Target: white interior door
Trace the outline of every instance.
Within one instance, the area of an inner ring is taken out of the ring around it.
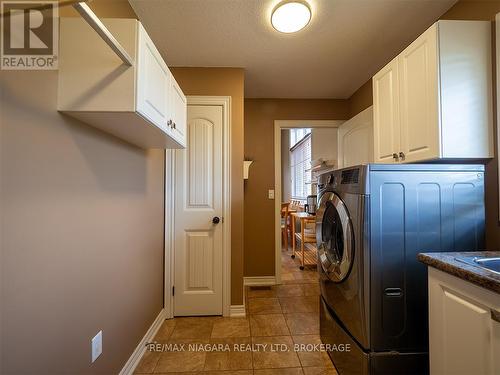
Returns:
[[[174,257],[175,270],[174,283],[174,315],[179,316],[202,315],[222,315],[223,311],[223,188],[223,107],[215,105],[188,105],[187,148],[176,152],[175,172]]]

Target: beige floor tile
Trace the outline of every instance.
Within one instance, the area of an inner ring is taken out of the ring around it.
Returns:
[[[289,330],[292,335],[315,334],[319,334],[319,313],[291,313],[289,314],[284,314]]]
[[[246,295],[248,299],[253,298],[265,298],[276,297],[276,287],[274,286],[266,286],[262,287],[248,287],[246,291]]]
[[[167,375],[165,374],[172,375],[253,375],[253,370],[237,370],[233,371],[208,371],[198,372],[200,371],[192,372],[181,372],[161,373],[156,373],[153,375]]]
[[[198,375],[252,375],[254,371],[250,370],[236,370],[234,371],[212,371],[204,372]]]
[[[278,297],[284,297],[301,296],[303,295],[303,291],[301,287],[296,285],[288,284],[284,284],[282,285],[278,285],[277,288],[277,293]]]
[[[250,318],[251,336],[270,336],[289,335],[290,333],[284,318],[283,314],[264,314],[260,315],[251,315]]]
[[[154,339],[154,341],[159,342],[163,342],[167,341],[170,337],[174,329],[176,323],[176,319],[167,319],[169,320],[165,320],[159,330]]]
[[[237,338],[213,339],[209,342],[214,345],[224,345],[224,350],[220,350],[209,352],[207,351],[204,369],[205,371],[224,370],[231,370],[252,369],[252,355],[251,351],[242,351],[234,350],[234,345],[247,345],[251,344],[251,340],[248,336],[247,338]]]
[[[299,357],[302,367],[334,367],[327,353],[323,351],[319,351],[313,346],[316,344],[321,344],[321,340],[319,335],[299,335],[297,336],[292,336],[294,344],[303,345],[306,347],[301,347],[297,353]]]
[[[301,286],[303,290],[303,294],[306,296],[319,296],[320,294],[320,290],[319,283],[310,283],[312,284],[307,284],[301,285]]]
[[[282,282],[293,281],[295,280],[292,273],[286,272],[284,271],[286,270],[282,270],[282,273],[281,278]]]
[[[245,318],[223,318],[219,320],[216,320],[213,324],[213,329],[211,335],[212,338],[241,337],[250,337],[250,331],[249,320]]]
[[[303,368],[305,375],[338,375],[337,371],[333,368],[310,367],[304,367],[306,368]]]
[[[161,353],[149,351],[146,351],[143,356],[141,360],[136,368],[134,372],[136,374],[149,374],[153,372],[160,358]]]
[[[267,368],[271,369],[276,368],[289,368],[300,367],[300,362],[297,355],[293,350],[293,342],[290,336],[276,336],[272,337],[252,337],[252,342],[254,346],[259,345],[265,345],[265,349],[258,351],[252,351],[254,369],[262,369]]]
[[[159,360],[154,372],[157,373],[185,372],[190,371],[203,371],[206,356],[206,352],[190,351],[183,351],[181,352],[170,352],[162,353]]]
[[[265,314],[280,313],[282,312],[278,298],[253,298],[248,300],[248,308],[249,314]]]
[[[306,312],[314,312],[319,313],[319,297],[315,296],[311,296],[305,297],[304,295],[300,297],[286,297],[280,298],[280,303],[283,313]]]
[[[210,338],[212,331],[214,322],[223,318],[211,317],[185,317],[181,318],[176,318],[175,326],[171,335],[170,334],[170,339],[174,340],[177,339],[191,339]]]
[[[254,375],[302,375],[304,374],[302,368],[284,368],[282,369],[258,369],[254,370]]]

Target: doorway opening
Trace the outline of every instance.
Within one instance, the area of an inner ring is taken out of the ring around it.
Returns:
[[[275,261],[276,283],[280,283],[310,281],[317,277],[316,268],[316,231],[315,227],[316,195],[316,186],[315,181],[318,174],[327,170],[335,168],[338,155],[337,144],[337,128],[345,121],[329,120],[275,120]]]

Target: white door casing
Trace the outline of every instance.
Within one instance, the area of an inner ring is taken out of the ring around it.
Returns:
[[[230,97],[188,96],[188,149],[179,151],[167,150],[166,155],[165,193],[166,197],[165,217],[165,308],[168,318],[184,315],[222,315],[226,316],[230,315],[231,269],[230,243],[231,233],[231,198],[230,121]],[[220,223],[214,226],[212,219],[217,215],[220,219]],[[201,184],[202,179],[211,183]],[[196,147],[189,147],[193,142]],[[191,169],[197,171],[190,173]],[[175,286],[175,297],[173,292]]]

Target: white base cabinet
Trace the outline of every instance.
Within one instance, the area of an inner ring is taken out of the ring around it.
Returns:
[[[500,295],[433,268],[429,267],[429,331],[430,371],[431,375],[489,375],[500,374]]]
[[[452,21],[444,20],[435,23],[373,77],[374,121],[374,154],[375,162],[383,163],[414,162],[441,159],[484,159],[493,157],[492,63],[491,52],[491,23],[486,21]]]
[[[104,23],[134,60],[133,66],[124,65],[109,47],[82,18],[61,18],[60,23],[60,49],[58,99],[58,110],[143,148],[184,148],[186,144],[186,130],[187,108],[186,98],[157,49],[140,22],[133,19],[102,19]]]

